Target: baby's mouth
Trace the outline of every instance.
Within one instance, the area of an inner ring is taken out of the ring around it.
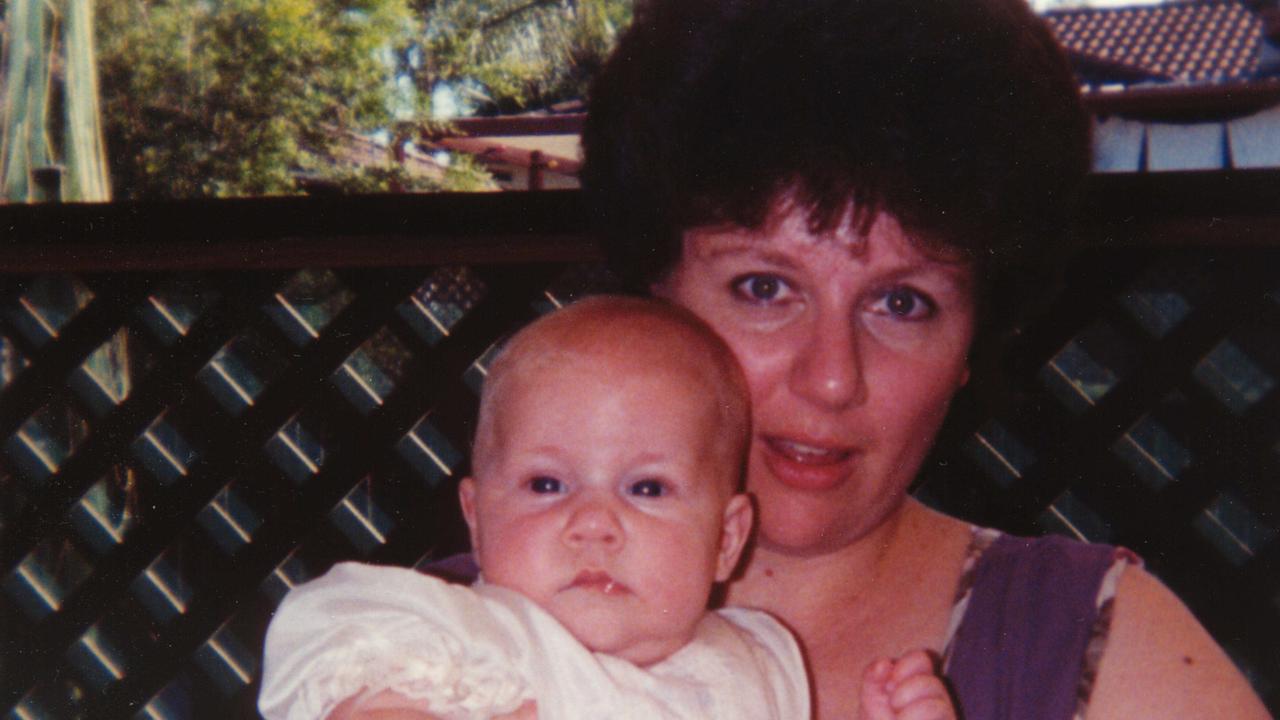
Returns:
[[[615,595],[630,594],[630,589],[624,584],[612,578],[608,573],[597,570],[584,570],[577,575],[569,585],[569,589],[579,589],[599,592],[605,595]]]

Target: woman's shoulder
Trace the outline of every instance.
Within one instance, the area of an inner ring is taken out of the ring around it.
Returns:
[[[993,657],[1019,656],[1019,671],[1047,662],[1071,671],[1060,673],[1055,690],[1044,684],[1027,696],[1043,710],[1052,705],[1075,708],[1074,716],[1091,718],[1194,717],[1270,718],[1240,672],[1175,594],[1144,568],[1138,557],[1125,548],[1056,536],[1022,537],[975,529],[975,544],[986,545],[973,571],[973,604],[958,635],[968,630],[967,649],[981,648],[988,668]],[[1055,676],[1047,666],[1031,673],[1040,680]],[[957,647],[967,644],[957,637]]]
[[[1181,718],[1220,717],[1263,719],[1271,717],[1243,675],[1178,597],[1150,573],[1137,568],[1120,578],[1116,597],[1112,627],[1087,715],[1089,719],[1155,717]]]
[[[975,717],[998,717],[1001,709],[1013,711],[1006,717],[1072,718],[1087,697],[1094,677],[1090,656],[1105,642],[1111,614],[1109,609],[1119,577],[1138,559],[1130,552],[1113,546],[1081,542],[1060,536],[1022,537],[974,527],[969,557],[953,617],[953,633],[946,649],[947,669],[968,714]],[[1003,678],[1008,673],[1016,676],[1012,682]]]
[[[1024,607],[1045,604],[1064,606],[1075,604],[1098,607],[1115,593],[1116,583],[1126,567],[1143,565],[1139,557],[1123,547],[1082,541],[1057,535],[1019,536],[988,528],[970,526],[967,552],[956,595],[956,612],[967,612],[970,604],[999,601],[1001,614],[1008,613],[1010,604]]]
[[[975,542],[986,545],[976,566],[990,578],[1000,577],[1008,581],[1022,581],[1038,583],[1061,581],[1077,584],[1090,581],[1113,567],[1141,566],[1142,562],[1136,554],[1122,547],[1099,543],[1081,541],[1059,535],[1017,536],[979,527],[975,532]]]

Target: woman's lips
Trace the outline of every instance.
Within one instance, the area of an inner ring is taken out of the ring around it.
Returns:
[[[594,570],[584,570],[577,575],[569,585],[568,589],[579,589],[599,592],[605,595],[615,595],[630,594],[630,589],[624,584],[614,579],[606,572]]]
[[[763,456],[765,463],[775,478],[785,485],[801,490],[816,491],[828,490],[840,483],[848,474],[850,462],[856,453],[851,447],[816,443],[809,443],[787,438],[766,435],[762,436]]]

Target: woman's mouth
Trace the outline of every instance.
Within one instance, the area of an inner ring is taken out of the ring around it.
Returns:
[[[614,579],[606,572],[594,570],[584,570],[577,575],[569,585],[568,589],[578,589],[599,592],[605,595],[615,595],[630,594],[630,589],[624,584]]]
[[[847,476],[851,459],[855,456],[855,450],[849,447],[807,443],[775,436],[761,436],[764,462],[775,478],[785,485],[801,490],[818,491],[827,490],[838,484]]]
[[[853,452],[848,449],[817,446],[779,438],[766,437],[765,440],[775,452],[797,463],[813,465],[821,465],[842,462],[848,458]]]

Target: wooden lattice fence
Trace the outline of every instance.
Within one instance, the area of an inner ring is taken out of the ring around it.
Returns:
[[[586,214],[574,193],[307,199],[0,208],[0,603],[0,704],[12,718],[253,718],[263,630],[287,588],[346,558],[413,565],[466,549],[452,484],[463,472],[485,356],[504,335],[554,305],[610,285],[584,227]],[[1181,594],[1247,672],[1275,711],[1280,701],[1280,391],[1280,175],[1264,174],[1098,178],[1085,234],[1093,243],[1072,258],[1058,298],[1017,336],[998,369],[1003,393],[966,392],[917,491],[926,500],[973,520],[1020,532],[1064,532],[1129,545]]]

